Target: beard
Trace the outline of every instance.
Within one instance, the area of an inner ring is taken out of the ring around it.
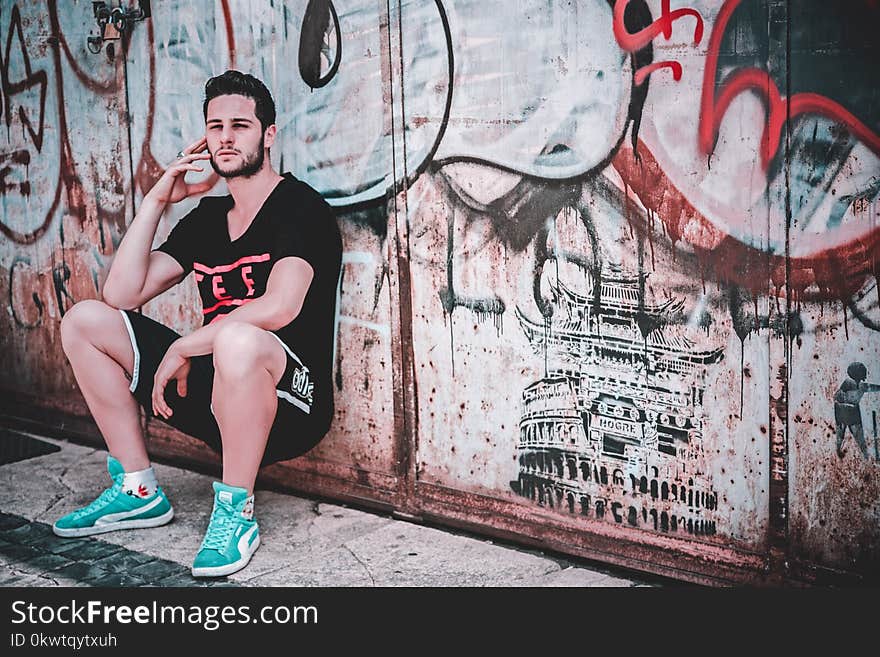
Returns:
[[[244,156],[244,160],[237,168],[230,170],[223,170],[219,168],[212,154],[210,162],[213,169],[220,177],[228,179],[240,177],[247,178],[252,176],[258,172],[263,166],[265,158],[264,141],[264,137],[261,136],[259,144],[255,151]]]

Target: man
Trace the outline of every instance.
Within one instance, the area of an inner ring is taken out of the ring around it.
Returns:
[[[76,304],[64,317],[61,327],[62,344],[84,397],[109,449],[108,467],[113,484],[92,503],[58,520],[52,529],[60,536],[84,536],[113,530],[160,526],[172,520],[173,511],[152,470],[140,426],[138,405],[182,431],[200,439],[222,454],[222,482],[214,482],[214,506],[204,539],[192,566],[194,576],[223,576],[245,567],[261,541],[253,507],[253,486],[260,466],[302,455],[327,433],[333,413],[331,378],[336,296],[341,264],[341,237],[330,207],[316,191],[290,174],[278,175],[267,158],[276,137],[275,106],[268,89],[253,76],[230,70],[208,81],[205,88],[206,135],[183,150],[146,195],[118,249],[103,289],[104,301],[90,300]],[[181,281],[193,270],[203,306],[204,326],[184,337],[133,310]],[[160,217],[167,205],[211,189],[219,176],[226,179],[230,196],[205,198],[175,226],[162,246],[150,251]],[[215,173],[204,183],[188,184],[184,176],[208,159]]]

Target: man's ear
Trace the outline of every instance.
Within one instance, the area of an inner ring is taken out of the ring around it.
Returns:
[[[264,148],[270,148],[274,143],[277,131],[277,127],[274,123],[266,128],[264,135]]]

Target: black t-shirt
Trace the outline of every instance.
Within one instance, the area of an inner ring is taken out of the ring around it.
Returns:
[[[264,294],[272,267],[280,259],[291,256],[302,258],[312,266],[314,274],[300,313],[291,323],[272,332],[308,367],[314,386],[314,407],[320,413],[332,414],[332,368],[337,290],[341,265],[342,241],[333,210],[313,188],[287,173],[270,194],[245,232],[232,242],[228,233],[227,214],[234,204],[232,196],[206,197],[172,229],[166,241],[157,248],[175,258],[187,273],[194,270],[203,308],[204,326],[217,321],[236,308]]]

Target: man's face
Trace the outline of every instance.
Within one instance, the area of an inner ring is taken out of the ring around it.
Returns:
[[[265,150],[274,140],[274,126],[270,126],[264,135],[260,122],[255,115],[255,101],[251,98],[238,95],[221,95],[209,101],[206,122],[206,134],[208,150],[212,156],[211,165],[220,176],[225,178],[250,177],[256,173],[264,166]]]

